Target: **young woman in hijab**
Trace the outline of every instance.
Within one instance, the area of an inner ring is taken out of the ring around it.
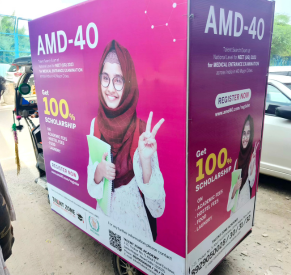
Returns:
[[[103,196],[104,177],[113,181],[114,189],[112,193],[110,218],[132,232],[155,241],[157,236],[156,218],[160,217],[164,212],[165,202],[164,180],[159,167],[157,152],[157,144],[155,137],[165,119],[161,119],[151,130],[152,112],[150,112],[147,124],[136,116],[136,108],[139,96],[139,92],[133,60],[127,50],[117,42],[113,40],[106,47],[100,62],[99,69],[98,96],[100,102],[97,117],[93,119],[91,123],[90,134],[102,140],[110,145],[113,163],[106,162],[107,153],[104,154],[102,162],[93,164],[89,156],[87,189],[90,196],[100,200]],[[99,205],[97,203],[97,211],[103,213]]]
[[[259,142],[253,146],[254,130],[254,124],[253,119],[249,114],[244,123],[240,143],[240,150],[238,158],[235,163],[234,170],[242,169],[241,173],[241,177],[239,177],[236,184],[230,190],[227,210],[230,211],[233,207],[235,203],[235,195],[238,190],[239,192],[238,198],[237,202],[236,211],[244,205],[250,200],[252,192],[256,177],[256,153]]]

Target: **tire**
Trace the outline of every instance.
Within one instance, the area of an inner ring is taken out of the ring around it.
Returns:
[[[142,275],[142,273],[135,268],[124,260],[118,256],[113,253],[112,254],[112,263],[115,275]]]

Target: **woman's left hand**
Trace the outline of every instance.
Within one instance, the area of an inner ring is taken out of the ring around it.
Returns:
[[[259,143],[258,141],[255,145],[254,150],[251,157],[250,166],[250,175],[251,175],[253,174],[256,161],[256,153]]]
[[[157,148],[157,143],[155,137],[159,129],[165,120],[163,118],[159,120],[159,121],[154,127],[151,132],[151,125],[153,114],[153,112],[150,112],[146,127],[146,131],[140,136],[138,145],[139,155],[142,162],[148,160],[150,160],[152,155],[156,152]]]

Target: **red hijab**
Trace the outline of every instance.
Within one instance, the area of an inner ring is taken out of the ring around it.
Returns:
[[[137,120],[136,110],[139,94],[135,70],[133,61],[127,49],[114,40],[112,40],[106,47],[100,61],[98,75],[102,74],[104,60],[109,52],[113,49],[116,51],[125,81],[123,93],[119,106],[117,108],[113,109],[108,108],[102,95],[100,77],[98,83],[98,96],[100,104],[98,111],[97,121],[102,140],[111,145],[111,152],[113,156],[113,162],[116,167],[116,176],[114,182],[114,187],[116,188],[129,183],[134,176],[132,160],[130,156],[130,150],[132,143]],[[142,129],[142,133],[145,129],[145,124],[141,123]]]
[[[254,127],[254,125],[253,118],[249,115],[248,115],[244,123],[243,130],[242,128],[242,133],[240,143],[240,151],[238,159],[238,169],[242,169],[242,184],[240,190],[242,189],[248,177],[248,170],[253,150]],[[242,141],[243,134],[244,130],[244,128],[247,122],[249,122],[250,126],[250,136],[249,141],[246,148],[243,148]]]

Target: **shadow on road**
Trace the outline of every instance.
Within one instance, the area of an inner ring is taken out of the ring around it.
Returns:
[[[214,275],[232,275],[236,274],[235,270],[231,267],[232,263],[226,258],[214,269],[212,273],[209,274]]]
[[[259,188],[263,188],[269,190],[269,191],[282,192],[291,197],[291,181],[289,181],[273,177],[261,174],[260,173],[259,180]]]

